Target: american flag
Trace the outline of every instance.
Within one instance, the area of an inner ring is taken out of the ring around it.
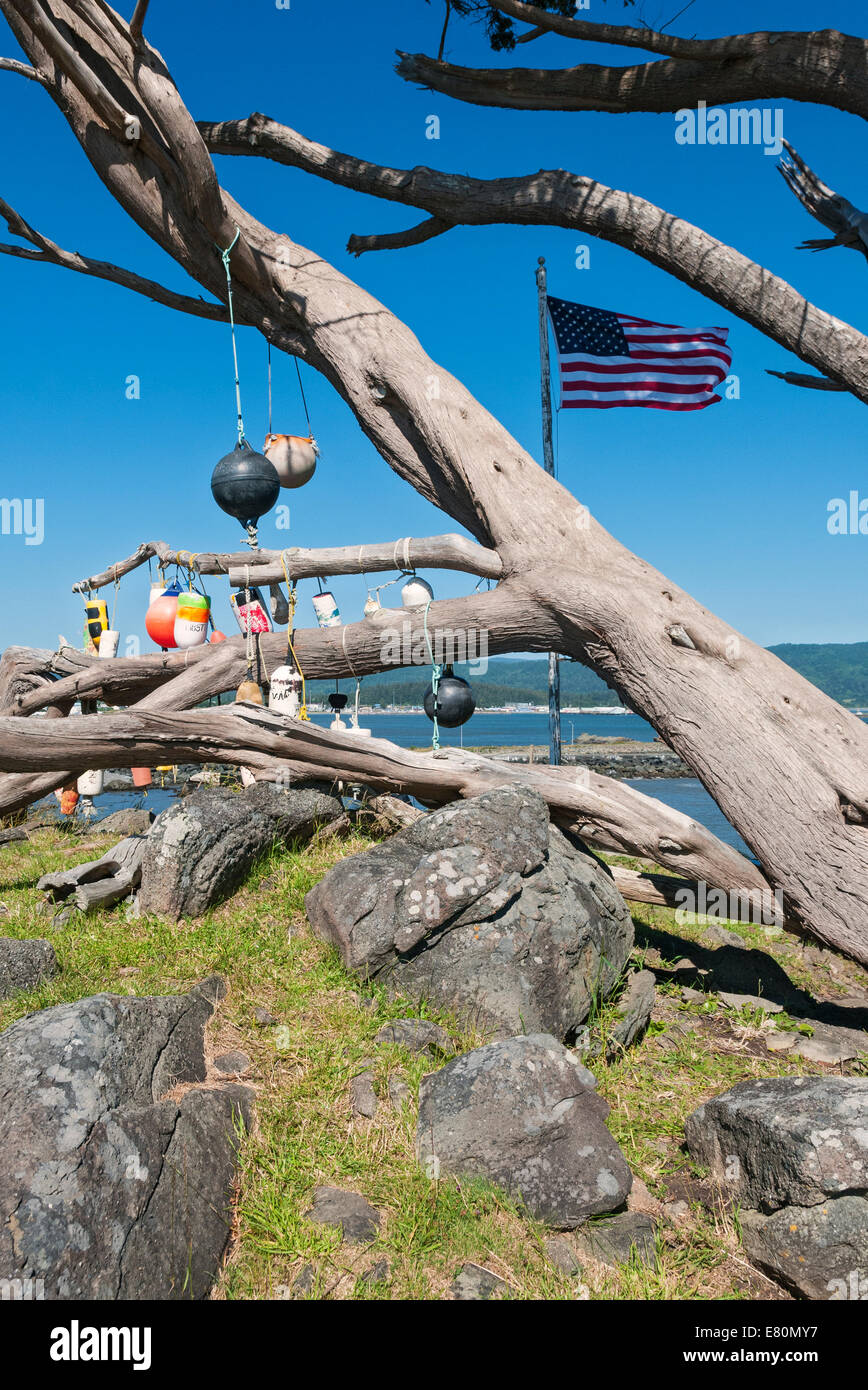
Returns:
[[[728,375],[732,354],[726,344],[727,328],[683,328],[548,297],[548,310],[557,345],[561,392],[560,407],[606,409],[621,406],[634,406],[681,411],[701,409],[722,399],[715,390]]]

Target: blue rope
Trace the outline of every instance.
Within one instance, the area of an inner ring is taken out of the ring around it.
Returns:
[[[243,421],[235,325],[230,264],[231,253],[240,237],[240,228],[237,228],[235,237],[229,247],[225,249],[218,247],[226,274],[234,366],[237,415],[238,445],[246,443]]]
[[[437,751],[440,747],[438,722],[436,714],[439,683],[442,672],[442,667],[434,661],[434,657],[428,630],[428,611],[432,601],[429,597],[424,612],[424,632],[428,654],[432,667],[432,678],[431,685],[433,696],[433,723],[432,750]]]

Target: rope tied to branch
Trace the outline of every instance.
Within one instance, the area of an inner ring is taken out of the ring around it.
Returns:
[[[437,752],[440,747],[438,722],[436,717],[439,683],[442,673],[442,667],[435,662],[428,629],[428,613],[433,599],[429,598],[425,606],[423,618],[424,633],[428,655],[432,668],[432,675],[431,686],[433,697],[433,705],[432,718],[433,724],[432,749]]]
[[[226,275],[229,315],[234,364],[238,443],[240,445],[246,443],[243,420],[235,323],[230,262],[231,254],[241,235],[240,228],[236,227],[236,234],[228,248],[224,249],[218,246]]]

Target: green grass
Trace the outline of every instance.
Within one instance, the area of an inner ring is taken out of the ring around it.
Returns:
[[[97,835],[78,841],[55,830],[39,830],[30,843],[0,849],[0,933],[19,937],[48,936],[63,966],[58,977],[37,990],[0,1003],[0,1028],[31,1011],[105,990],[123,994],[176,993],[213,972],[224,976],[230,988],[209,1029],[209,1055],[237,1046],[249,1055],[257,1099],[255,1129],[240,1140],[240,1168],[232,1245],[214,1295],[221,1299],[281,1298],[308,1264],[315,1271],[311,1297],[370,1300],[442,1298],[463,1262],[483,1263],[507,1282],[509,1299],[730,1299],[779,1296],[740,1256],[736,1214],[694,1206],[681,1223],[662,1222],[652,1269],[633,1261],[615,1271],[587,1260],[581,1276],[563,1277],[545,1259],[544,1242],[548,1233],[512,1200],[484,1183],[425,1178],[415,1157],[415,1113],[420,1079],[437,1064],[395,1046],[375,1047],[373,1037],[386,1021],[420,1011],[356,981],[343,968],[336,952],[314,938],[303,914],[304,895],[333,863],[372,844],[361,834],[271,853],[236,897],[197,922],[165,923],[152,918],[128,918],[122,906],[54,929],[40,912],[35,883],[41,873],[93,858],[108,846]],[[768,1021],[707,1002],[684,1005],[675,986],[661,984],[654,1023],[643,1041],[609,1066],[595,1062],[600,1091],[611,1105],[609,1124],[632,1169],[656,1199],[666,1199],[668,1181],[696,1176],[682,1147],[684,1118],[706,1098],[748,1078],[823,1070],[806,1062],[768,1053],[758,1045]],[[380,1234],[369,1248],[348,1247],[304,1219],[315,1185],[352,1187],[381,1211]],[[678,925],[669,910],[641,906],[634,914],[640,938],[645,929],[685,941],[700,940],[703,924]],[[379,1109],[372,1122],[352,1116],[348,1084],[371,1058]],[[816,973],[800,965],[786,937],[768,940],[760,929],[735,926],[748,943],[778,955],[788,972],[816,983]],[[421,1010],[447,1028],[460,1052],[486,1041],[440,1010]],[[597,1000],[594,1021],[604,1036],[614,1023],[614,1002]],[[388,1281],[368,1284],[361,1275],[382,1257],[390,1262]],[[389,1080],[398,1077],[409,1087],[409,1098],[396,1110],[388,1096]],[[278,1018],[278,1027],[256,1027],[255,1007],[264,1006]],[[634,965],[648,958],[650,948],[638,946]],[[776,1026],[800,1026],[799,1021],[779,1017]]]

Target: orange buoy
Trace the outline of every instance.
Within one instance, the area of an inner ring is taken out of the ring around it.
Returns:
[[[225,634],[221,630],[214,629],[209,639],[210,644],[218,644],[226,641],[227,639]]]
[[[79,795],[75,781],[65,786],[62,790],[60,800],[61,815],[68,816],[73,814],[78,803]]]
[[[150,768],[135,767],[131,769],[133,782],[134,786],[141,789],[150,788],[153,784],[152,772]]]
[[[157,645],[165,649],[171,649],[176,647],[174,631],[178,607],[178,598],[181,588],[175,583],[170,586],[158,597],[151,602],[146,613],[145,624],[148,634]]]

